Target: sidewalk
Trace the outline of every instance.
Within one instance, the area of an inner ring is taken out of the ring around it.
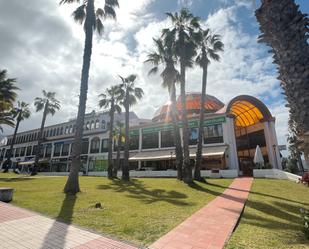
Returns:
[[[149,247],[152,249],[219,249],[223,248],[225,243],[231,235],[237,223],[249,194],[253,180],[253,178],[236,178],[230,186],[222,194],[207,205],[195,213],[182,223],[162,237]]]
[[[61,249],[65,248],[84,249],[136,249],[137,247],[132,246],[85,230],[72,225],[68,225],[64,223],[45,217],[33,212],[7,204],[0,202],[0,249]]]

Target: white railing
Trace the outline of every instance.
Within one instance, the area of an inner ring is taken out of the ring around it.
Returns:
[[[253,176],[257,178],[267,178],[280,179],[284,179],[298,182],[300,178],[300,176],[287,172],[281,170],[275,169],[254,169],[253,172]]]

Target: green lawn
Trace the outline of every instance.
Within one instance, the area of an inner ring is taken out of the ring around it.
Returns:
[[[226,187],[230,184],[232,180],[225,179],[213,180],[208,180],[209,184],[198,183],[190,187],[174,179],[135,179],[128,183],[120,181],[112,181],[102,177],[80,177],[80,181],[82,192],[78,194],[76,198],[63,194],[62,190],[67,177],[40,177],[34,178],[26,177],[10,174],[0,174],[0,187],[9,186],[15,189],[13,204],[22,207],[55,217],[66,222],[77,224],[90,229],[142,244],[148,244],[154,241],[160,237],[207,203],[223,192]],[[93,207],[96,202],[101,202],[103,209],[97,209]]]
[[[251,249],[287,248],[291,249],[302,248],[309,248],[309,241],[306,240],[302,232],[301,221],[299,211],[301,207],[309,209],[309,188],[302,185],[290,181],[282,180],[256,179],[254,182],[240,223],[227,245],[226,249]]]

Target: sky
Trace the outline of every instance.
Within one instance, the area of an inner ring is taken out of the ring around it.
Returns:
[[[178,11],[181,7],[187,7],[195,15],[201,17],[203,26],[210,28],[213,32],[221,35],[225,48],[220,61],[211,63],[209,69],[207,93],[215,96],[225,103],[237,95],[244,94],[253,95],[266,103],[271,112],[276,118],[276,127],[279,144],[286,144],[288,113],[277,76],[276,66],[272,62],[272,56],[268,53],[269,47],[256,41],[260,31],[253,12],[260,5],[259,0],[119,0],[120,8],[116,10],[117,16],[117,21],[108,20],[104,23],[105,31],[102,36],[95,35],[94,40],[89,82],[87,111],[100,111],[98,104],[98,95],[110,86],[120,83],[118,75],[125,76],[132,73],[139,75],[136,84],[144,89],[145,95],[138,105],[133,106],[132,110],[141,118],[152,118],[155,110],[168,101],[167,91],[161,87],[161,81],[160,76],[148,76],[150,65],[144,64],[147,54],[153,51],[153,38],[158,37],[162,28],[170,27],[170,23],[165,13]],[[37,128],[41,125],[42,112],[36,114],[33,103],[35,97],[39,97],[43,89],[56,92],[62,108],[55,116],[47,118],[47,125],[63,122],[76,116],[77,110],[84,39],[83,28],[72,20],[71,14],[78,4],[60,5],[56,0],[44,0],[44,4],[39,0],[0,0],[0,69],[8,69],[8,77],[17,78],[17,85],[21,89],[18,93],[18,99],[30,103],[32,111],[32,117],[20,124],[20,131]],[[187,92],[196,92],[201,90],[201,68],[195,67],[187,71]],[[309,14],[309,7],[308,0],[297,0],[301,10]],[[13,129],[5,127],[4,135],[12,134]],[[103,6],[104,0],[95,0],[96,7]]]

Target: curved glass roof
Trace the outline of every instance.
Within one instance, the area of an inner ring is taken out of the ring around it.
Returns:
[[[251,96],[246,96],[242,95],[244,96],[239,96],[233,99],[228,106],[227,111],[230,115],[231,114],[235,116],[235,125],[239,127],[245,127],[253,125],[263,121],[270,120],[272,117],[268,109],[262,102],[255,98]]]

